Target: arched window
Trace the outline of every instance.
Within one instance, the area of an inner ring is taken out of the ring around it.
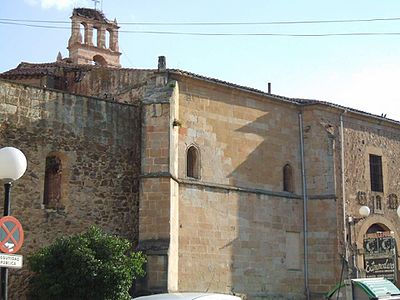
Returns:
[[[284,191],[293,193],[294,192],[293,173],[292,166],[291,168],[290,164],[286,164],[283,168],[283,189]]]
[[[187,177],[199,179],[197,178],[200,178],[200,160],[199,153],[198,149],[194,146],[190,146],[187,151]]]
[[[106,62],[105,58],[100,55],[96,55],[93,57],[93,61],[94,65],[105,66],[107,65],[107,60]]]
[[[46,157],[45,175],[43,203],[46,208],[50,208],[55,209],[62,207],[61,202],[61,198],[62,192],[61,188],[62,180],[62,163],[60,158],[55,155],[50,155]]]
[[[83,43],[86,44],[88,43],[87,38],[87,27],[86,23],[80,23],[80,36],[83,37]],[[82,41],[81,42],[82,44]]]

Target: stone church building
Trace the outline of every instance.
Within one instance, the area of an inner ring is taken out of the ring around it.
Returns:
[[[119,65],[118,24],[94,9],[78,8],[73,10],[71,36],[68,42],[69,57],[48,63],[21,63],[16,68],[0,74],[0,147],[13,146],[23,150],[28,160],[28,171],[14,185],[12,193],[12,214],[20,220],[25,230],[25,243],[21,252],[24,256],[53,241],[56,237],[81,232],[94,223],[108,231],[130,239],[138,250],[144,251],[148,257],[146,277],[135,283],[135,294],[171,291],[206,291],[241,295],[250,299],[320,299],[343,278],[385,276],[397,283],[400,221],[396,212],[400,190],[400,122],[322,101],[289,98],[180,70],[167,69],[165,57],[160,57],[156,69],[125,69]],[[30,271],[25,267],[10,272],[11,299],[26,299]],[[368,216],[360,217],[360,207],[371,209]]]

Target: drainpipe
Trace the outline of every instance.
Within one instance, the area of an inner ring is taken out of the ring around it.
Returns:
[[[304,147],[303,124],[303,116],[301,112],[298,115],[299,119],[300,139],[300,146],[301,168],[302,183],[303,205],[303,223],[304,245],[304,282],[306,298],[308,300],[310,299],[309,287],[308,268],[308,234],[307,211],[307,203],[308,199],[307,190],[306,174],[305,170]]]
[[[343,235],[344,251],[345,261],[348,262],[349,257],[347,241],[347,230],[346,209],[346,205],[345,184],[345,177],[344,168],[345,164],[344,153],[344,134],[343,115],[348,111],[344,110],[340,115],[340,124],[341,156],[341,172],[342,194],[342,211],[343,221],[342,219],[343,225]]]

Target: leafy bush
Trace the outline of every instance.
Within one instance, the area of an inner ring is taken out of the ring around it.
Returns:
[[[57,239],[52,245],[41,249],[28,258],[28,265],[34,273],[31,282],[31,296],[35,299],[72,299],[121,300],[130,299],[129,290],[134,279],[144,276],[143,266],[145,262],[145,256],[140,252],[130,252],[131,246],[128,240],[107,234],[97,227],[91,227],[87,232]]]

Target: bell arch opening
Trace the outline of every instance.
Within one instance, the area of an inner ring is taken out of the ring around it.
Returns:
[[[106,62],[105,58],[100,55],[96,55],[93,57],[93,61],[95,65],[106,66],[107,64],[107,60]]]

